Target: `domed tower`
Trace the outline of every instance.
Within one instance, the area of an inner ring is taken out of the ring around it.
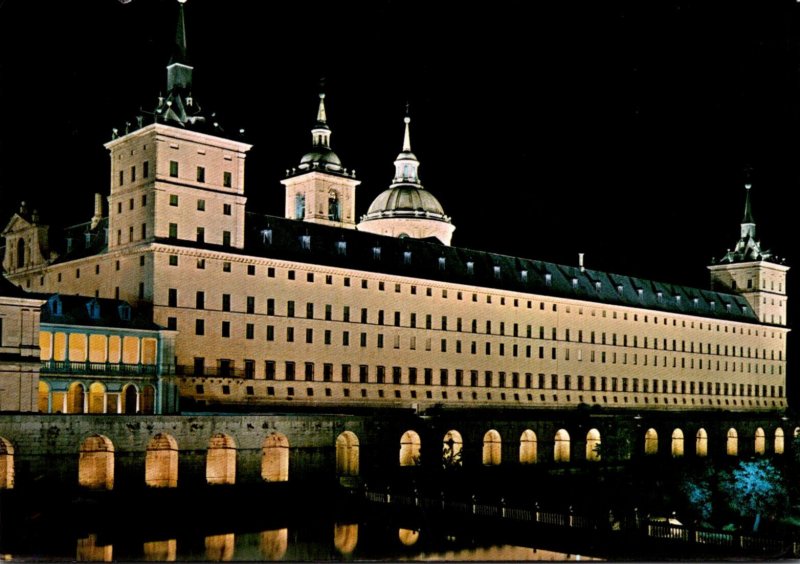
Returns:
[[[371,233],[400,237],[409,237],[421,239],[433,237],[446,245],[450,244],[455,227],[435,196],[425,189],[420,182],[418,174],[419,161],[411,150],[409,126],[410,118],[406,115],[403,148],[395,161],[395,176],[390,188],[381,193],[372,203],[358,225],[359,230]]]
[[[762,248],[760,242],[756,238],[756,224],[753,218],[751,203],[751,185],[747,184],[744,216],[741,223],[740,238],[733,250],[729,249],[720,260],[708,267],[711,275],[712,289],[726,291],[743,295],[751,305],[759,320],[763,323],[785,326],[787,322],[787,307],[786,278],[789,268],[770,251]]]
[[[331,130],[328,126],[324,101],[326,95],[321,92],[316,122],[312,130],[312,149],[302,157],[298,166],[286,171],[287,177],[280,182],[286,187],[285,218],[301,220],[348,228],[355,228],[355,189],[360,183],[355,177],[355,171],[349,171],[343,167],[339,158],[330,147]]]

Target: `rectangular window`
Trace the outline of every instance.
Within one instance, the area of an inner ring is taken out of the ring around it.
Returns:
[[[230,216],[232,215],[232,205],[227,203],[226,203],[224,204],[223,205],[223,215]]]
[[[311,328],[306,328],[306,340],[305,338],[306,343],[311,344],[313,343],[313,329]]]
[[[135,182],[136,180],[136,169],[135,165],[133,166],[131,166],[130,174],[131,178],[131,182]]]
[[[196,296],[196,309],[200,310],[204,309],[204,301],[205,296],[203,291],[197,291]]]
[[[287,317],[294,317],[295,315],[295,303],[292,299],[287,302]]]
[[[253,314],[255,311],[255,297],[251,296],[247,296],[246,301],[246,312],[249,314]]]
[[[124,183],[124,171],[120,170],[119,173],[119,184],[121,187]]]
[[[367,383],[368,381],[368,376],[369,370],[367,365],[360,365],[359,368],[359,382],[362,383]]]
[[[223,246],[227,246],[226,247],[231,245],[231,232],[229,231],[223,231],[223,243],[222,241]]]
[[[223,321],[222,323],[221,332],[221,336],[225,338],[231,337],[230,336],[230,322],[228,321]]]
[[[169,232],[168,237],[174,239],[178,238],[178,225],[175,223],[169,223]]]
[[[285,381],[295,381],[295,363],[292,361],[285,361]]]
[[[253,379],[255,376],[255,361],[251,359],[245,359],[244,364],[244,377],[247,379]]]
[[[272,298],[268,298],[267,301],[267,316],[271,316],[275,315],[275,300]]]
[[[200,166],[198,166],[196,172],[196,178],[197,182],[204,183],[205,181],[205,168]]]
[[[196,241],[199,243],[204,243],[204,238],[205,232],[204,227],[197,227],[196,230]]]
[[[287,342],[294,342],[294,328],[292,327],[287,327],[287,329],[286,338]]]
[[[169,258],[169,265],[172,266],[178,266],[178,256],[176,255],[170,255]]]
[[[344,383],[348,383],[350,382],[351,374],[351,366],[348,364],[344,364],[341,366],[341,370],[342,382]]]
[[[342,336],[342,345],[345,346],[349,346],[349,331],[343,331]]]
[[[231,309],[231,295],[229,294],[222,294],[222,306],[221,304],[222,311],[230,311]]]
[[[148,161],[144,161],[142,167],[143,165],[142,174],[143,178],[148,178],[149,176],[149,163]]]
[[[228,171],[224,171],[223,174],[223,186],[229,188],[232,186],[232,173]]]
[[[198,335],[204,335],[204,320],[202,319],[196,319],[195,326],[195,334]]]
[[[200,211],[205,211],[206,207],[205,203],[206,204],[205,200],[201,199],[198,199],[197,202],[197,210]]]
[[[178,162],[176,161],[170,161],[169,166],[169,176],[175,178],[179,177],[178,176],[179,172]]]
[[[168,291],[168,306],[171,307],[177,307],[177,294],[178,290],[174,288],[169,288]]]
[[[306,362],[304,366],[305,366],[304,373],[305,371],[305,381],[313,381],[314,379],[314,363],[310,362]]]
[[[254,339],[254,324],[250,323],[246,324],[246,339]]]
[[[269,341],[274,341],[274,326],[272,325],[267,325],[266,330],[266,340]]]
[[[308,304],[307,302],[306,314],[306,318],[311,319],[313,319],[314,315],[314,304],[310,302]]]
[[[267,360],[265,363],[265,380],[275,380],[275,361]]]

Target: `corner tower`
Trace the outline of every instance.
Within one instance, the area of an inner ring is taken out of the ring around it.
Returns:
[[[722,290],[743,295],[751,305],[759,320],[763,323],[785,326],[787,322],[787,312],[786,278],[789,268],[768,250],[763,250],[760,243],[756,238],[756,224],[753,218],[751,200],[751,185],[747,183],[744,215],[741,223],[740,238],[733,250],[729,250],[718,262],[709,266],[712,289]]]
[[[324,93],[320,93],[318,111],[316,121],[312,129],[312,149],[302,157],[298,166],[286,171],[286,178],[280,182],[285,186],[285,217],[287,218],[347,228],[355,228],[355,189],[360,183],[355,177],[355,171],[349,171],[343,167],[339,158],[332,150],[330,144],[331,131],[327,124]]]
[[[404,117],[405,127],[402,150],[395,161],[395,176],[392,184],[374,200],[358,225],[360,231],[397,237],[410,237],[420,239],[435,238],[445,245],[450,244],[455,227],[444,213],[442,206],[436,198],[422,186],[418,175],[419,162],[411,150],[410,133],[410,116]]]

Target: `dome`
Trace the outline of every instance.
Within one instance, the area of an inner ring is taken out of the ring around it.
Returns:
[[[300,165],[308,164],[316,162],[322,163],[336,167],[341,167],[341,162],[337,154],[330,149],[321,146],[313,148],[315,149],[306,154],[301,158]]]
[[[374,217],[402,215],[406,216],[425,215],[435,215],[445,219],[443,208],[434,195],[422,188],[411,185],[398,185],[386,190],[377,196],[370,206],[364,219],[370,219]]]

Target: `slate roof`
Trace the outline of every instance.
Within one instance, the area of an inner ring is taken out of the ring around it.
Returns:
[[[248,212],[246,218],[245,247],[240,249],[180,240],[157,239],[162,243],[193,248],[202,248],[235,254],[265,257],[312,264],[461,284],[579,300],[601,304],[617,305],[717,319],[759,323],[745,297],[735,295],[599,271],[482,251],[441,245],[427,240],[390,237]]]
[[[130,319],[124,319],[121,315],[121,309],[130,306],[127,302],[121,300],[70,295],[53,294],[49,296],[40,296],[49,301],[41,307],[40,323],[65,324],[79,326],[121,328],[125,329],[158,330],[163,328],[148,320],[135,310],[131,309]],[[88,305],[95,301],[100,307],[99,316],[92,318]],[[51,305],[56,299],[60,300],[62,305],[60,315],[55,314],[55,309]]]

